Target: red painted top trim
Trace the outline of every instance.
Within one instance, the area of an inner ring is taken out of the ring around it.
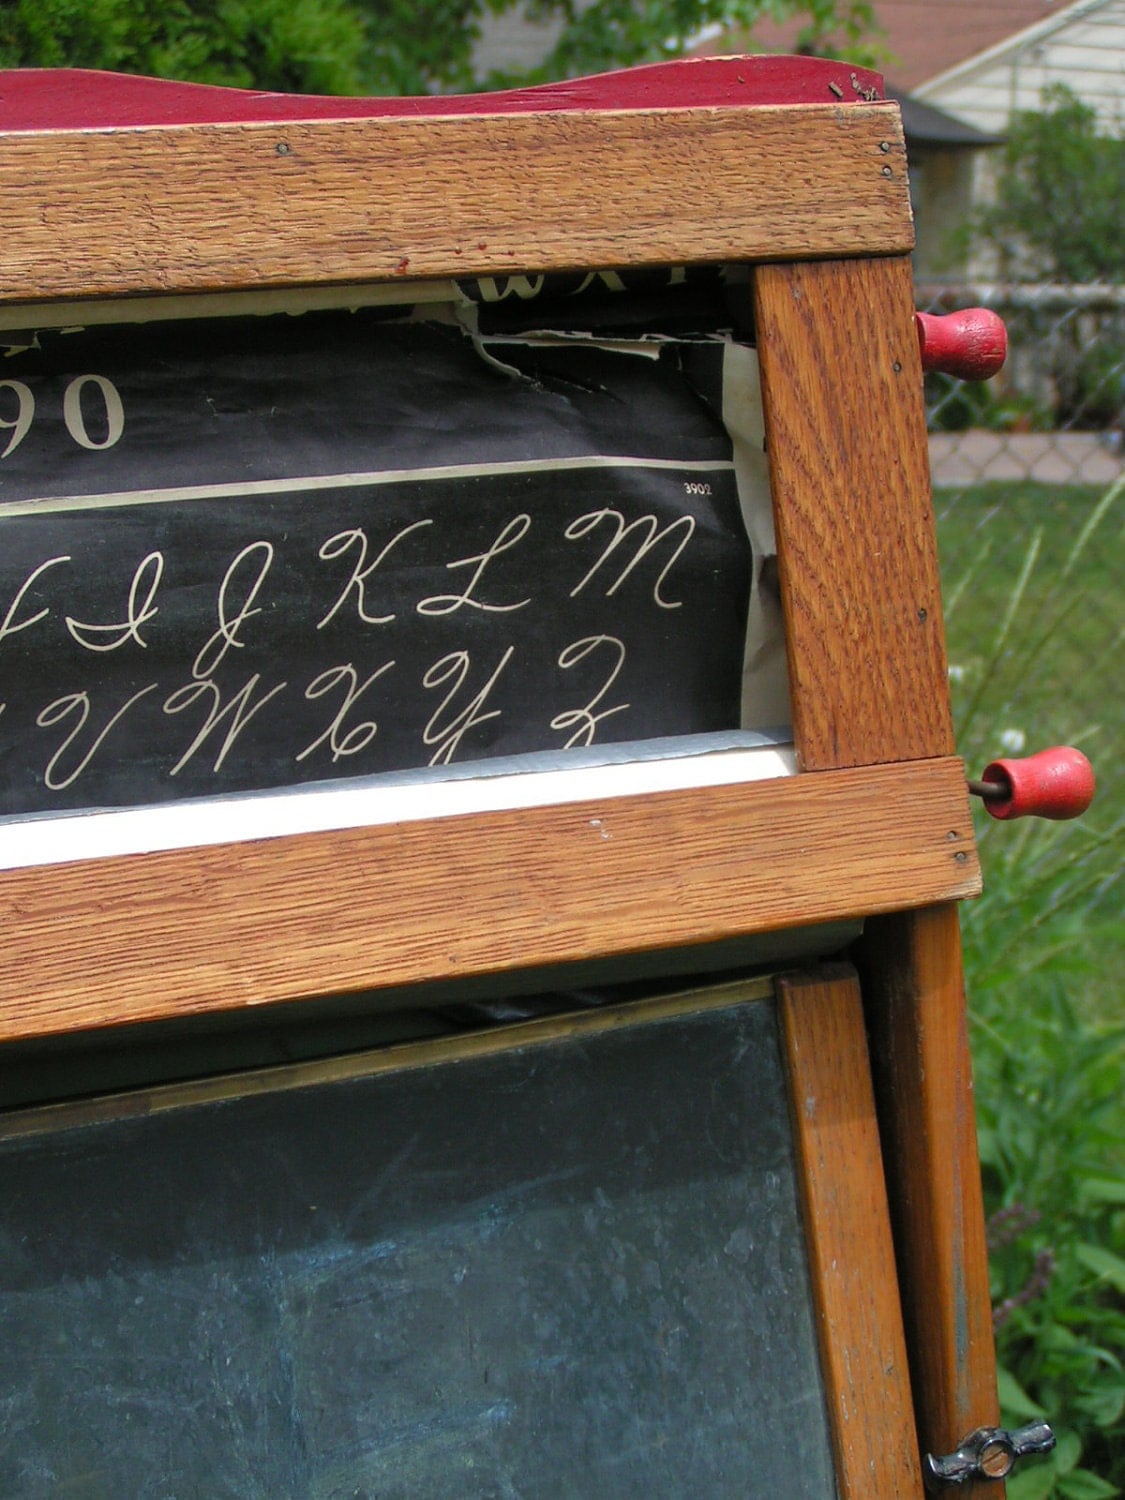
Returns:
[[[356,99],[271,93],[83,70],[54,69],[0,70],[0,131],[118,128],[158,125],[491,114],[548,111],[845,103],[884,98],[883,80],[877,73],[835,61],[781,56],[685,59],[534,87],[489,94]]]

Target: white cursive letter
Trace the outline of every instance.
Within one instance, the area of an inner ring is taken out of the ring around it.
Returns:
[[[102,743],[113,728],[134,704],[159,686],[153,683],[134,694],[108,721],[72,772],[61,779],[57,777],[58,762],[84,727],[90,715],[90,701],[86,691],[67,695],[54,701],[42,710],[36,720],[37,726],[45,729],[78,712],[78,721],[49,762],[44,777],[46,785],[53,790],[65,789],[79,778]]]
[[[447,563],[447,570],[475,565],[476,569],[462,595],[435,595],[420,601],[416,607],[420,615],[444,615],[452,613],[464,605],[486,612],[510,612],[525,607],[531,599],[508,605],[490,604],[472,598],[472,592],[479,582],[489,562],[495,557],[517,545],[530,529],[531,519],[528,514],[520,514],[505,525],[487,551]]]
[[[0,627],[0,642],[8,635],[13,635],[37,623],[49,614],[49,609],[45,607],[36,614],[13,625],[12,621],[26,593],[38,577],[48,569],[57,565],[71,560],[69,555],[63,555],[49,560],[39,565],[28,577],[17,592]]]
[[[368,578],[380,565],[395,546],[412,532],[431,525],[432,521],[425,519],[409,525],[393,537],[371,563],[367,564],[367,537],[363,530],[358,528],[338,533],[325,541],[320,548],[318,555],[322,560],[331,560],[340,556],[352,546],[358,546],[359,555],[351,576],[333,607],[315,627],[320,631],[330,622],[354,588],[357,594],[356,608],[360,620],[365,624],[380,625],[388,623],[396,617],[393,613],[385,615],[369,615],[365,608],[365,585]]]
[[[443,724],[439,722],[464,684],[470,669],[470,657],[467,651],[453,652],[440,659],[423,675],[423,684],[428,690],[439,686],[455,677],[453,686],[429,721],[423,733],[424,744],[439,746],[428,764],[433,765],[450,763],[465,733],[473,726],[499,716],[501,711],[478,712],[514,653],[514,647],[509,647],[486,684],[460,712],[454,714]]]
[[[579,744],[587,746],[593,743],[598,723],[627,709],[630,705],[625,703],[595,714],[593,711],[609,691],[623,668],[626,657],[626,647],[620,639],[602,634],[580,639],[565,647],[558,658],[558,666],[568,669],[578,664],[600,646],[607,645],[616,650],[616,660],[603,685],[584,707],[565,711],[550,720],[550,728],[560,731],[576,729],[563,748],[570,748]]]
[[[238,630],[247,619],[262,612],[260,608],[251,608],[272,563],[275,549],[270,542],[262,540],[248,545],[236,556],[227,569],[220,586],[217,604],[219,626],[198,653],[192,668],[192,676],[197,679],[207,678],[216,670],[230,648],[241,649],[245,643],[238,639]],[[262,551],[262,561],[238,612],[232,618],[227,615],[227,592],[242,562],[257,551]]]
[[[165,700],[163,712],[171,716],[192,706],[202,694],[210,691],[212,698],[206,720],[189,747],[169,773],[176,776],[225,718],[232,716],[212,770],[218,772],[237,737],[259,711],[287,685],[281,682],[251,706],[250,699],[260,680],[260,674],[255,674],[225,706],[220,707],[222,699],[220,690],[213,681],[194,681],[175,691]]]
[[[82,624],[72,617],[66,616],[66,626],[71,635],[79,644],[92,651],[105,652],[115,650],[131,638],[143,649],[147,644],[140,636],[139,627],[160,612],[153,602],[162,577],[164,562],[162,554],[158,551],[147,555],[138,566],[133,577],[128,598],[127,617],[123,622],[108,624]],[[152,574],[143,603],[138,606],[143,576],[151,564]],[[108,637],[100,641],[86,637]]]
[[[340,737],[346,715],[371,684],[396,664],[392,659],[372,673],[362,684],[358,685],[358,675],[351,663],[326,670],[314,679],[305,690],[304,698],[311,700],[321,697],[343,682],[347,682],[342,703],[328,728],[295,757],[301,762],[327,740],[331,746],[333,764],[342,757],[356,754],[367,746],[377,733],[377,722],[373,720],[360,722]]]
[[[695,530],[695,519],[691,516],[682,516],[659,531],[657,518],[651,514],[637,519],[627,525],[621,512],[608,507],[579,517],[565,529],[566,540],[579,540],[597,527],[602,520],[611,519],[616,523],[616,532],[593,565],[569,596],[576,597],[621,543],[637,528],[647,528],[647,535],[641,541],[633,557],[606,592],[606,596],[614,594],[634,568],[658,542],[675,534],[678,528],[686,528],[674,551],[658,577],[653,589],[653,600],[660,608],[673,609],[681,607],[682,601],[669,602],[661,597],[660,589],[666,577],[687,546]]]

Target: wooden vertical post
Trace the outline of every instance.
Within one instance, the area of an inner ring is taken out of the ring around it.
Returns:
[[[855,971],[846,964],[783,977],[778,983],[781,1032],[790,1090],[790,1106],[809,1253],[810,1278],[819,1327],[826,1402],[835,1453],[840,1500],[921,1500],[922,1481],[911,1411],[910,1381],[867,1052],[862,1003]]]
[[[758,336],[798,762],[805,771],[950,754],[953,744],[911,271],[907,258],[762,266],[755,273]],[[994,1349],[956,907],[945,906],[868,920],[862,951],[864,998],[871,1041],[920,1446],[928,1452],[948,1453],[975,1427],[997,1421]],[[967,798],[948,835],[953,843],[972,832]]]
[[[755,275],[758,342],[797,754],[802,769],[812,770],[941,756],[953,751],[936,545],[930,496],[918,339],[914,329],[911,265],[905,258],[760,266]]]
[[[920,1444],[924,1450],[940,1455],[953,1451],[971,1430],[999,1422],[987,1254],[956,906],[944,905],[904,914],[869,919],[862,944],[862,967],[875,1081],[888,1177],[897,1187],[892,1204]],[[1002,1495],[1004,1489],[991,1482],[964,1491],[980,1497]]]

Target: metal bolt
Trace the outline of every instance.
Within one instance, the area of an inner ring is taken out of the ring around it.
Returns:
[[[1004,1429],[989,1427],[978,1429],[963,1441],[955,1452],[940,1458],[928,1453],[923,1460],[923,1476],[927,1490],[935,1492],[945,1487],[958,1487],[972,1484],[974,1480],[994,1481],[1006,1478],[1011,1472],[1017,1459],[1030,1454],[1048,1453],[1055,1445],[1055,1437],[1046,1423],[1035,1422],[1011,1432]]]

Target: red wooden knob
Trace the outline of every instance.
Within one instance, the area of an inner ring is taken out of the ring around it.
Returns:
[[[1002,794],[992,791],[985,794],[985,807],[994,818],[1002,819],[1035,816],[1053,820],[1066,820],[1078,817],[1088,809],[1094,797],[1096,783],[1092,766],[1084,754],[1073,747],[1060,746],[1045,749],[1025,758],[996,760],[986,767],[981,778],[985,786],[1002,788]]]
[[[998,315],[985,308],[972,308],[944,315],[915,313],[923,370],[946,373],[960,379],[978,381],[990,378],[1002,368],[1007,354],[1007,333],[1004,323]]]

